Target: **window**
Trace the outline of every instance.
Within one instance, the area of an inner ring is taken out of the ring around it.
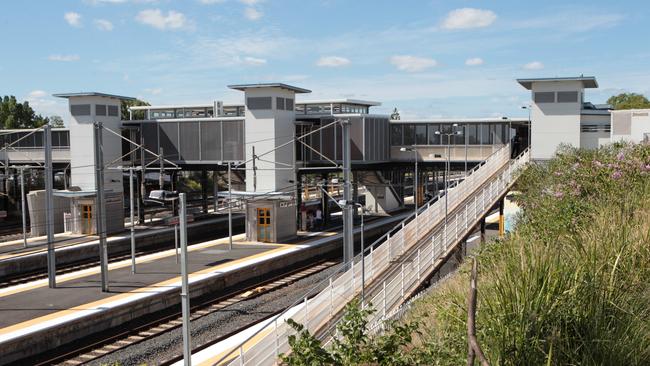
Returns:
[[[402,125],[398,124],[395,124],[391,125],[391,145],[394,146],[398,146],[402,145]]]
[[[435,132],[439,131],[440,127],[438,124],[429,124],[428,127],[428,144],[431,145],[440,145],[441,138],[440,135],[436,134]]]
[[[480,127],[481,144],[483,145],[487,145],[492,144],[492,137],[490,133],[490,125],[488,124],[481,124]]]
[[[403,145],[409,146],[410,145],[414,145],[415,143],[415,126],[411,124],[404,124],[403,127]]]
[[[285,109],[288,111],[293,111],[294,109],[294,100],[290,98],[286,98],[285,101]]]
[[[70,107],[70,111],[73,116],[88,116],[91,114],[90,111],[90,104],[80,104],[78,105],[71,105]]]
[[[272,108],[272,97],[249,97],[247,100],[247,105],[249,110],[271,110]]]
[[[119,115],[118,112],[118,107],[114,105],[109,105],[108,108],[108,116],[112,116],[116,117]]]
[[[479,145],[480,143],[480,139],[478,125],[476,124],[471,123],[467,125],[466,130],[469,145]]]
[[[276,97],[276,109],[281,110],[285,110],[285,98],[281,97]]]
[[[577,103],[578,101],[578,92],[576,91],[563,91],[557,93],[557,102],[560,103]]]
[[[553,92],[535,92],[534,95],[534,99],[535,103],[554,103],[555,101],[555,93]]]
[[[416,125],[415,130],[416,138],[415,144],[418,145],[426,145],[427,143],[427,126],[423,124],[419,125]]]
[[[106,116],[107,114],[107,110],[106,105],[102,105],[98,104],[96,106],[96,115],[99,116]]]

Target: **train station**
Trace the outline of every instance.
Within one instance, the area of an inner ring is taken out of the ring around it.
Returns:
[[[595,77],[520,78],[516,82],[532,95],[527,118],[500,117],[411,120],[373,112],[381,102],[355,99],[309,100],[310,89],[281,83],[235,84],[226,87],[241,92],[241,104],[224,104],[219,97],[207,104],[132,106],[122,115],[122,102],[134,98],[102,92],[57,93],[53,96],[66,99],[72,116],[66,128],[41,128],[33,130],[3,130],[0,134],[0,160],[2,167],[2,218],[15,223],[9,239],[0,243],[0,364],[77,364],[108,361],[128,346],[181,326],[177,313],[183,296],[203,306],[190,318],[198,322],[264,295],[270,288],[295,294],[292,286],[315,286],[313,292],[295,299],[294,305],[267,311],[275,318],[258,317],[257,328],[232,329],[196,350],[197,364],[273,364],[278,353],[286,351],[286,317],[302,320],[316,335],[327,330],[329,322],[350,299],[360,296],[384,307],[377,315],[385,319],[424,285],[439,277],[448,262],[488,236],[503,236],[517,206],[508,198],[520,168],[531,161],[543,163],[563,144],[592,149],[619,141],[641,142],[650,138],[648,110],[612,111],[610,106],[585,102],[587,90],[599,87]],[[314,265],[330,273],[306,285]],[[174,364],[179,356],[166,353],[163,364]],[[188,176],[197,177],[198,187],[183,183]],[[388,281],[385,273],[399,273],[399,281]],[[186,266],[187,288],[179,264]]]

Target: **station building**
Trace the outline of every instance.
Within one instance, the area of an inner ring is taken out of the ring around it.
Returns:
[[[404,206],[405,200],[417,188],[420,204],[427,195],[435,193],[444,177],[447,159],[451,165],[450,179],[484,160],[503,145],[510,143],[520,151],[531,145],[533,160],[550,159],[561,143],[586,148],[596,148],[615,140],[640,141],[648,138],[649,128],[648,111],[612,111],[609,105],[596,105],[585,101],[585,90],[599,87],[595,77],[580,77],[519,79],[518,83],[531,92],[530,118],[491,118],[402,120],[372,111],[380,102],[352,99],[308,100],[309,90],[281,83],[237,84],[228,87],[242,92],[242,104],[224,104],[218,101],[193,105],[167,105],[131,107],[127,116],[120,115],[120,101],[132,98],[95,92],[56,94],[68,100],[72,117],[67,129],[55,130],[56,163],[70,168],[66,188],[56,194],[69,200],[74,222],[87,222],[74,227],[76,231],[93,232],[95,181],[93,122],[102,122],[103,126],[144,147],[139,149],[112,133],[103,133],[104,165],[156,167],[164,155],[164,167],[193,171],[225,173],[230,165],[235,197],[246,203],[248,239],[277,242],[292,237],[303,224],[305,211],[318,206],[328,218],[333,204],[327,196],[313,193],[326,188],[333,196],[332,187],[339,185],[343,151],[341,120],[350,123],[350,133],[354,197],[375,214],[387,214]],[[123,229],[125,176],[119,169],[105,169],[104,183],[108,200],[109,232]],[[22,155],[13,154],[13,150],[3,152],[11,162],[30,163],[23,156],[31,153],[31,161],[42,160],[42,138],[37,132],[31,140],[21,141]],[[138,174],[138,196],[141,202],[147,195],[145,171]],[[18,132],[1,136],[0,146],[25,132]],[[418,162],[418,187],[414,187],[415,176],[414,161]],[[174,171],[170,169],[169,178],[173,183]],[[39,202],[33,201],[30,206],[37,207]],[[32,143],[34,149],[22,145]]]

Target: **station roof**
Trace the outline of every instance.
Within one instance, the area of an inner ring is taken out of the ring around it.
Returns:
[[[53,94],[54,97],[68,98],[75,97],[94,96],[107,97],[122,100],[135,100],[136,98],[124,96],[95,92],[78,92],[76,93],[63,93]]]
[[[328,99],[316,100],[296,101],[296,104],[329,104],[333,103],[338,104],[350,104],[368,106],[381,106],[382,104],[381,102],[353,99],[349,99]]]
[[[598,88],[598,84],[595,77],[591,76],[579,76],[577,77],[565,77],[543,78],[535,78],[517,79],[517,82],[525,88],[531,91],[532,87],[532,84],[538,82],[550,82],[573,81],[582,81],[584,88]]]
[[[180,103],[179,105],[160,105],[138,106],[132,106],[128,108],[131,110],[163,110],[176,109],[180,109],[184,108],[189,109],[214,108],[214,104],[189,104],[185,105]],[[224,107],[243,107],[243,104],[235,103],[237,104],[223,104]]]
[[[263,88],[279,88],[284,89],[298,93],[311,93],[311,90],[306,89],[289,85],[282,83],[256,83],[252,84],[240,84],[228,85],[229,88],[237,90],[244,91],[248,89]]]

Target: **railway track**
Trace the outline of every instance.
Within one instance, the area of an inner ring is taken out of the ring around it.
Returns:
[[[174,313],[139,326],[134,329],[128,329],[106,338],[59,355],[34,363],[34,365],[55,365],[74,366],[84,364],[118,351],[161,335],[182,326],[181,312]],[[240,302],[251,299],[276,290],[331,267],[337,264],[337,262],[329,261],[314,263],[296,270],[290,273],[277,276],[261,283],[255,284],[218,298],[205,301],[191,307],[190,321],[194,321],[211,314],[225,309]],[[251,323],[244,324],[233,331],[216,339],[198,346],[192,352],[196,352],[231,336],[278,313],[279,312],[266,314],[262,319],[258,319]],[[161,361],[161,364],[170,364],[183,357],[179,355],[170,359]]]

